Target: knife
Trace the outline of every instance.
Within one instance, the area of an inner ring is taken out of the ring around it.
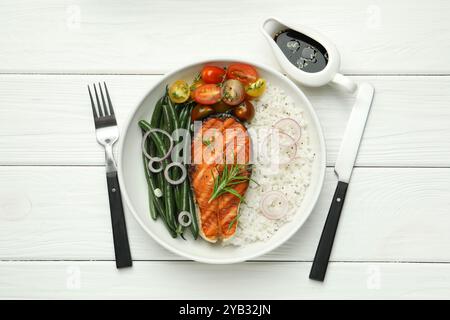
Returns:
[[[373,86],[367,83],[362,83],[359,86],[355,103],[347,126],[336,162],[335,167],[335,172],[338,178],[338,182],[328,214],[322,233],[309,276],[310,279],[320,281],[324,280],[332,248],[339,220],[344,203],[346,193],[358,152],[359,147],[371,106],[374,94],[374,90]]]

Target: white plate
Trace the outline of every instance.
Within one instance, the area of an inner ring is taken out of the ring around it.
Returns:
[[[122,196],[126,204],[138,222],[151,237],[165,248],[183,257],[205,263],[223,264],[240,262],[258,257],[276,248],[290,238],[305,222],[315,205],[322,187],[325,173],[326,156],[324,139],[321,127],[315,112],[307,98],[297,86],[285,76],[269,67],[246,61],[239,61],[254,65],[258,70],[261,76],[273,85],[283,89],[285,93],[293,98],[295,105],[300,106],[304,109],[304,115],[308,124],[310,139],[310,144],[317,156],[313,164],[311,182],[303,201],[292,221],[285,224],[271,239],[264,242],[258,242],[239,247],[214,245],[200,239],[194,241],[191,237],[186,241],[180,238],[173,239],[169,234],[161,221],[153,221],[149,216],[147,186],[143,170],[143,165],[141,153],[141,131],[137,124],[140,119],[150,119],[156,101],[164,94],[165,86],[178,79],[183,79],[191,81],[195,74],[200,71],[203,65],[210,64],[224,66],[238,60],[218,59],[194,63],[183,67],[165,76],[152,88],[130,116],[122,132],[119,149],[119,163],[118,170]]]

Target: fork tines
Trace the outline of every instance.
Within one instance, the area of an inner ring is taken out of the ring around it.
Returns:
[[[95,102],[89,86],[88,84],[88,89],[91,102],[94,120],[96,128],[114,126],[117,124],[116,122],[114,110],[111,101],[107,87],[104,81],[104,90],[106,94],[106,100],[103,92],[102,85],[98,82],[98,87],[100,92],[101,102],[99,96],[96,84],[94,82],[93,87],[95,95]]]

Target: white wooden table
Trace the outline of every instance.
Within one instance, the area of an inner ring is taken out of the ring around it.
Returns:
[[[0,8],[0,298],[450,298],[450,21],[450,3],[446,1],[394,1],[350,0],[342,2],[319,0],[312,1],[280,0],[175,1],[1,0]],[[305,89],[323,124],[327,144],[328,164],[326,182],[317,207],[303,228],[285,245],[258,260],[235,265],[215,266],[186,261],[163,249],[148,237],[128,213],[127,220],[134,263],[133,269],[117,271],[115,267],[102,149],[95,140],[86,84],[101,80],[108,82],[120,125],[153,83],[176,66],[196,58],[234,55],[278,67],[258,29],[262,19],[271,15],[316,28],[333,39],[341,52],[343,72],[359,80],[374,83],[376,95],[346,201],[325,284],[309,281],[308,274],[336,182],[332,169],[351,107],[352,98],[331,88]]]

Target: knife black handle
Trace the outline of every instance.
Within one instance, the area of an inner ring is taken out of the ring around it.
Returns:
[[[116,264],[116,268],[132,267],[132,261],[129,244],[124,213],[118,179],[117,172],[106,172],[107,180],[111,217],[114,245]]]
[[[313,280],[322,281],[324,280],[329,260],[333,245],[334,240],[345,198],[348,186],[348,183],[339,181],[334,194],[333,199],[324,227],[314,259],[310,273],[309,278]]]

